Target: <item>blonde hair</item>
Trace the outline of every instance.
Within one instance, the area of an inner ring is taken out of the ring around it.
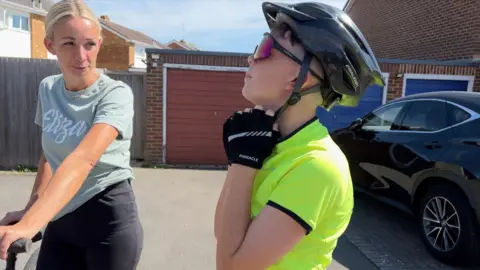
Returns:
[[[101,32],[101,26],[99,21],[96,17],[91,9],[87,5],[83,0],[61,0],[52,6],[45,18],[45,31],[46,37],[52,39],[55,25],[60,21],[65,18],[70,17],[81,17],[92,21],[98,26]]]

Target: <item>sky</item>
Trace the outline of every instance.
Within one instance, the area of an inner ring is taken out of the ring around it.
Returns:
[[[262,0],[84,0],[98,17],[102,15],[108,15],[111,21],[132,29],[142,32],[162,43],[166,43],[173,39],[184,39],[194,44],[202,50],[250,53],[262,38],[262,34],[268,30],[261,8]],[[347,0],[316,0],[342,9]],[[307,0],[284,0],[288,3],[302,2]]]

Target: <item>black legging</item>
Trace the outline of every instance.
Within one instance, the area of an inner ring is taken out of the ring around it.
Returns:
[[[139,220],[134,194],[129,181],[125,181],[108,188],[74,211],[57,220],[52,222],[47,227],[42,242],[36,270],[132,270],[136,269],[143,249],[143,229]]]

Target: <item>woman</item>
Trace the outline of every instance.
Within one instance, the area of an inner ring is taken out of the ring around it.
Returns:
[[[42,128],[42,143],[43,153],[38,164],[38,171],[30,200],[24,210],[7,214],[1,221],[0,234],[1,259],[6,259],[6,251],[10,244],[20,238],[31,238],[39,231],[46,226],[38,261],[37,270],[73,269],[129,270],[136,269],[143,246],[143,230],[139,220],[135,198],[130,182],[133,178],[129,152],[132,133],[133,111],[133,95],[129,86],[99,73],[96,69],[96,62],[102,41],[100,24],[92,12],[82,0],[64,0],[57,3],[51,8],[45,19],[46,30],[45,45],[49,52],[57,56],[62,74],[48,77],[41,81],[35,123]],[[4,226],[17,221],[14,226]]]
[[[384,85],[380,69],[367,43],[351,20],[341,11],[327,5],[318,3],[300,3],[292,5],[263,3],[263,12],[271,29],[249,58],[250,69],[246,72],[243,96],[254,104],[255,108],[233,114],[224,124],[224,146],[230,164],[225,183],[218,202],[215,219],[215,233],[217,240],[217,270],[249,269],[290,270],[296,269],[309,270],[326,269],[332,260],[332,254],[339,238],[348,226],[353,208],[353,192],[348,162],[340,149],[331,139],[327,130],[316,117],[316,109],[319,105],[328,109],[336,103],[347,106],[356,106],[364,90],[371,85]]]

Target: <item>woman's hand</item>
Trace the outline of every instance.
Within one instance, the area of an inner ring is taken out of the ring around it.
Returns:
[[[17,240],[23,238],[30,239],[33,237],[32,233],[16,225],[11,225],[13,226],[0,226],[0,259],[2,260],[6,260],[7,256],[7,251],[11,244]]]
[[[0,221],[0,226],[5,226],[14,223],[18,222],[24,215],[26,211],[24,210],[18,210],[20,211],[16,211],[8,212]]]

